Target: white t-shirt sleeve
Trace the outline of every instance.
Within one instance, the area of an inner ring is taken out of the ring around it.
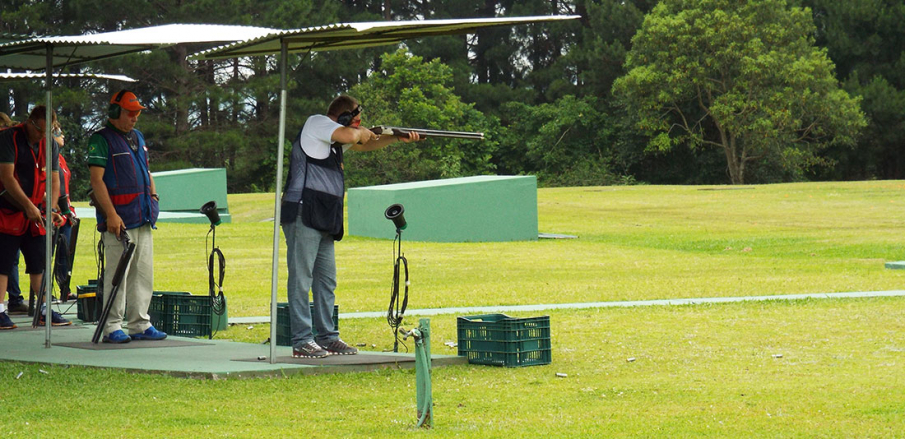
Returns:
[[[306,122],[301,132],[299,141],[302,148],[306,154],[315,159],[325,159],[329,157],[330,153],[330,147],[332,143],[332,135],[335,130],[344,126],[323,115],[312,115]]]

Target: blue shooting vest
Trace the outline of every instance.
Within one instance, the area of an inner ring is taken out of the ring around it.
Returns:
[[[106,140],[108,147],[107,162],[103,179],[116,212],[121,218],[127,229],[133,229],[149,223],[154,229],[159,213],[159,203],[151,197],[150,176],[145,141],[140,131],[133,130],[125,134],[108,127],[96,132]],[[97,215],[98,231],[106,231],[105,220],[98,209]],[[130,146],[130,140],[138,146],[134,151]]]

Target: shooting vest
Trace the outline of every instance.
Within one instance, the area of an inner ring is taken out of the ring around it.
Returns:
[[[330,155],[324,159],[316,159],[306,155],[300,143],[298,135],[292,145],[289,174],[282,200],[281,213],[281,224],[286,224],[296,220],[300,207],[303,224],[313,229],[329,233],[338,241],[342,239],[344,233],[343,224],[344,175],[343,168],[343,145],[335,142],[330,148]]]
[[[103,179],[116,213],[120,216],[127,229],[134,229],[149,222],[154,229],[159,213],[159,204],[151,197],[150,176],[148,167],[147,152],[143,136],[137,129],[125,134],[108,127],[95,133],[104,138],[108,146],[107,161]],[[97,210],[98,231],[106,231],[105,219],[98,208]],[[130,139],[138,147],[134,150],[129,146]]]
[[[6,142],[12,143],[15,151],[14,171],[14,177],[31,202],[40,208],[45,197],[47,173],[45,169],[46,159],[46,140],[40,140],[37,156],[28,143],[26,131],[24,123],[4,130],[0,134]],[[39,236],[47,234],[42,227],[32,226],[22,210],[4,197],[0,197],[0,233],[17,236],[23,235],[30,228],[33,236]],[[6,190],[0,182],[0,192]]]

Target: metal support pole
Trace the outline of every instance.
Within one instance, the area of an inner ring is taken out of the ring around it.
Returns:
[[[432,421],[433,417],[432,410],[431,366],[430,345],[430,319],[419,319],[419,327],[420,337],[416,335],[415,349],[416,353],[416,401],[418,421],[416,426],[428,428],[432,427]]]
[[[44,288],[45,306],[45,348],[51,348],[51,323],[52,285],[53,281],[52,274],[52,233],[53,228],[52,205],[56,200],[52,200],[52,167],[53,153],[52,123],[53,105],[52,101],[53,45],[48,43],[45,47],[46,53],[46,103],[45,126],[45,179],[46,183],[45,214],[45,268],[43,276],[42,288]],[[40,314],[40,304],[36,304],[35,312]]]
[[[271,364],[276,363],[277,323],[277,292],[279,268],[279,248],[281,205],[281,194],[285,133],[287,98],[287,75],[288,41],[281,40],[280,66],[281,78],[280,110],[277,152],[277,168],[275,182],[275,196],[272,265],[271,309],[270,359]]]

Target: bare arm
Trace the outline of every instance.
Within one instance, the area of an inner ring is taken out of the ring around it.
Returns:
[[[361,127],[340,127],[333,131],[330,139],[334,142],[338,142],[342,144],[351,144],[355,145],[360,144],[364,144],[377,139],[379,137],[369,130]]]
[[[52,176],[51,180],[52,184],[52,196],[50,205],[54,211],[51,216],[54,224],[58,227],[64,225],[65,221],[63,217],[58,213],[60,209],[58,203],[61,191],[60,189],[61,181],[60,176],[58,171],[52,171]]]
[[[95,208],[101,210],[102,214],[106,219],[107,231],[119,237],[120,231],[124,229],[124,223],[115,210],[103,179],[105,168],[98,166],[90,166],[90,182],[96,202]]]
[[[372,151],[381,149],[393,143],[398,140],[408,143],[421,140],[420,135],[416,132],[413,131],[408,133],[408,137],[384,136],[376,135],[376,138],[366,143],[362,143],[354,144],[350,149],[357,151]],[[364,129],[369,132],[372,131]]]
[[[51,177],[52,185],[52,200],[51,207],[54,208],[59,209],[58,202],[61,193],[60,188],[61,181],[60,176],[58,171],[52,171],[52,179]]]

